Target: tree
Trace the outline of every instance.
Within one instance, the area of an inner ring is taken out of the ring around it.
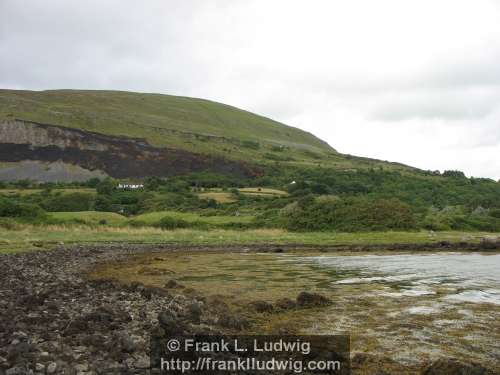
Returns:
[[[91,188],[96,188],[99,184],[102,181],[98,178],[91,178],[84,184],[87,186]]]
[[[111,195],[115,189],[116,187],[116,183],[113,179],[109,178],[106,178],[97,185],[96,188],[97,193],[101,195]]]
[[[104,195],[98,195],[96,198],[94,205],[94,210],[97,211],[109,212],[113,210],[112,203],[111,199],[108,196]]]

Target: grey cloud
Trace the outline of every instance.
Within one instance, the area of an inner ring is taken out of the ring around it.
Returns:
[[[461,90],[437,89],[425,91],[403,92],[393,95],[389,95],[374,109],[370,118],[381,121],[403,121],[411,119],[445,119],[453,121],[460,120],[475,120],[479,121],[488,116],[497,109],[500,101],[500,85],[497,89],[483,90],[465,89]]]
[[[175,31],[182,30],[182,25],[191,22],[189,9],[181,2],[167,10],[167,2],[158,1],[150,2],[147,8],[137,2],[105,1],[71,2],[56,0],[49,3],[41,1],[18,1],[4,0],[0,9],[0,83],[8,87],[12,86],[33,89],[70,87],[75,88],[114,88],[134,90],[169,90],[178,91],[188,87],[177,72],[192,65],[191,55]],[[202,79],[196,75],[204,69],[193,69],[185,73],[193,80]],[[171,27],[165,29],[162,25],[168,21]]]

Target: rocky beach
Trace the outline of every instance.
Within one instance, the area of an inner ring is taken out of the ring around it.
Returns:
[[[60,247],[54,250],[0,255],[0,374],[10,375],[33,374],[141,374],[150,372],[149,343],[151,332],[161,335],[184,334],[250,333],[254,317],[276,314],[288,309],[320,308],[333,302],[322,296],[306,291],[298,295],[296,300],[255,301],[236,310],[214,296],[206,296],[171,279],[164,287],[147,286],[140,283],[125,284],[115,280],[89,278],[89,274],[104,264],[125,262],[132,256],[184,250],[176,247],[130,246]],[[353,374],[496,374],[477,364],[460,362],[453,359],[442,359],[417,366],[404,366],[388,358],[359,353],[352,358]],[[224,251],[253,251],[249,249],[235,248]],[[198,247],[189,251],[204,251],[210,248]],[[271,248],[267,251],[285,251]]]

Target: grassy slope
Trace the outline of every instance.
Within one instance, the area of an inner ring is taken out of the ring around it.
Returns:
[[[142,214],[128,218],[119,214],[110,212],[83,211],[81,212],[48,212],[49,217],[56,220],[58,224],[68,224],[77,223],[94,225],[98,224],[102,220],[106,220],[106,224],[113,226],[126,226],[129,222],[143,224],[147,226],[158,224],[163,217],[168,216],[176,219],[180,219],[190,223],[196,222],[201,223],[217,225],[235,223],[250,223],[255,218],[252,216],[202,216],[196,213],[191,213],[171,211],[159,211]]]
[[[108,212],[86,211],[80,212],[51,212],[47,214],[52,218],[58,220],[62,222],[76,222],[76,221],[87,224],[98,224],[103,220],[105,220],[107,224],[116,225],[122,224],[126,222],[127,218],[123,216],[116,213]]]
[[[12,196],[17,195],[27,195],[39,193],[43,191],[42,189],[0,189],[0,195]],[[64,194],[79,193],[95,194],[96,193],[95,189],[91,188],[68,188],[66,189],[53,189],[52,192],[55,193],[60,192]]]
[[[253,218],[253,216],[201,216],[195,213],[190,213],[171,211],[159,211],[144,214],[133,217],[132,220],[143,223],[149,225],[158,223],[163,217],[167,216],[178,219],[181,219],[188,222],[200,222],[210,224],[244,223],[250,222]]]
[[[228,158],[273,164],[309,166],[313,167],[319,164],[340,169],[365,168],[380,167],[411,172],[412,168],[400,164],[340,154],[323,141],[309,133],[231,106],[201,99],[164,95],[114,91],[57,90],[41,91],[0,90],[0,118],[16,118],[92,131],[112,135],[120,135],[147,139],[152,144],[158,146],[180,148],[203,153],[223,155]],[[257,141],[261,147],[257,150],[240,146],[243,141]],[[276,146],[286,146],[281,152],[276,151]]]
[[[241,194],[251,196],[271,197],[284,196],[289,194],[285,191],[275,189],[263,188],[240,188],[236,190],[238,190]],[[232,193],[218,189],[211,189],[204,192],[198,194],[198,197],[206,199],[213,199],[220,203],[228,203],[236,201]]]
[[[209,152],[215,151],[238,154],[242,153],[237,146],[238,141],[259,141],[266,149],[276,144],[316,152],[335,152],[332,148],[319,139],[304,131],[287,126],[267,118],[223,104],[201,99],[155,94],[148,94],[112,91],[91,91],[61,90],[34,92],[29,91],[0,90],[0,116],[7,116],[51,124],[55,124],[109,134],[145,138],[154,145],[178,147]],[[202,136],[225,137],[214,139]],[[201,135],[197,139],[189,133]]]
[[[170,231],[165,231],[153,228],[124,228],[77,226],[37,226],[21,225],[15,230],[7,230],[0,227],[0,253],[26,251],[38,249],[49,249],[62,242],[67,245],[76,244],[138,243],[149,243],[158,244],[163,243],[193,245],[221,245],[280,244],[321,245],[374,244],[407,243],[430,243],[444,240],[457,243],[461,241],[478,242],[481,238],[494,236],[494,234],[477,232],[472,233],[452,232],[441,232],[431,235],[427,231],[415,232],[331,233],[324,232],[298,233],[288,232],[284,230],[266,229],[242,231],[228,230],[213,230],[207,231],[186,229]]]
[[[208,192],[200,193],[199,192],[198,197],[202,199],[213,199],[217,201],[219,203],[227,203],[236,202],[237,200],[231,193],[225,192]]]

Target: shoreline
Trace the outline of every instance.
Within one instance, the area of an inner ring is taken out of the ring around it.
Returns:
[[[340,244],[332,245],[310,244],[294,243],[272,244],[251,243],[245,244],[223,244],[219,245],[211,244],[189,244],[167,243],[129,243],[115,242],[96,244],[79,244],[67,246],[58,246],[52,250],[79,248],[77,249],[95,248],[108,249],[112,250],[117,249],[132,249],[139,252],[158,252],[171,251],[194,252],[204,251],[221,252],[274,252],[299,251],[338,252],[400,251],[448,251],[483,252],[493,252],[500,251],[500,239],[476,242],[462,241],[456,242],[446,241],[419,243],[396,243],[374,244]]]
[[[214,334],[243,332],[250,323],[216,299],[179,289],[152,287],[138,283],[127,285],[111,279],[92,280],[87,277],[91,271],[106,263],[126,261],[130,256],[169,251],[214,251],[216,246],[148,245],[84,246],[60,247],[51,251],[39,251],[0,255],[0,309],[2,316],[0,323],[0,374],[26,370],[30,365],[35,374],[53,373],[98,374],[142,374],[147,372],[150,365],[148,354],[150,332],[178,332],[186,334]],[[483,367],[473,364],[457,364],[451,359],[442,359],[438,364],[426,363],[421,366],[405,366],[384,357],[358,353],[352,357],[353,374],[369,374],[381,370],[404,374],[434,374],[425,370],[447,362],[446,366]],[[262,251],[263,245],[249,246],[218,246],[219,250],[237,252]],[[298,245],[277,246],[268,244],[263,251],[278,252],[299,249]],[[340,251],[340,247],[327,247],[324,251]],[[320,248],[308,246],[312,251]]]
[[[496,247],[495,242],[500,242],[500,233],[472,232],[440,232],[432,233],[423,231],[411,232],[361,232],[353,233],[331,232],[293,232],[277,229],[232,230],[202,230],[186,229],[164,230],[157,228],[122,228],[79,226],[35,226],[23,225],[11,228],[4,228],[0,226],[0,253],[21,252],[42,249],[53,249],[58,247],[126,245],[141,246],[175,246],[200,247],[204,246],[215,247],[290,247],[333,248],[351,250],[358,248],[370,249],[383,247],[398,248],[414,247],[425,248],[467,247],[476,248],[478,243],[482,243],[481,248]]]

